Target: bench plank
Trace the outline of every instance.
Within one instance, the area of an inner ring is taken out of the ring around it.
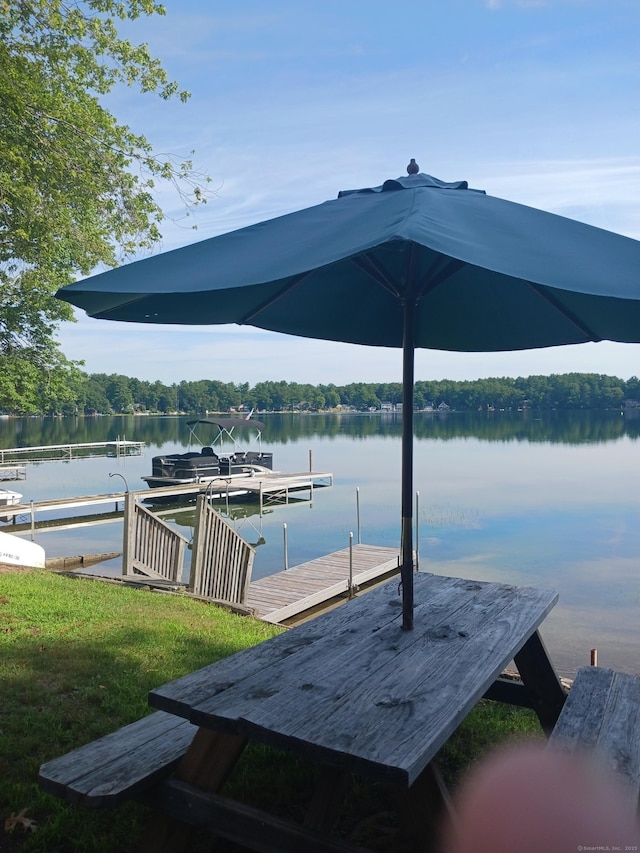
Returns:
[[[600,667],[584,667],[579,670],[549,742],[550,746],[572,752],[587,750],[592,752],[610,769],[618,774],[626,790],[631,804],[637,809],[640,796],[640,677]]]
[[[71,802],[92,808],[108,808],[139,793],[166,775],[185,753],[197,730],[196,726],[165,712],[156,712],[84,746],[42,765],[39,774],[40,789]]]

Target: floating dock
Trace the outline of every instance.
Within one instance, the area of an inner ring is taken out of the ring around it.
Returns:
[[[0,449],[0,465],[14,465],[21,462],[36,461],[50,461],[107,456],[117,457],[129,455],[141,455],[146,442],[131,441],[118,438],[116,440],[80,443],[68,443],[56,445],[32,446]]]
[[[26,467],[23,463],[19,465],[4,465],[0,466],[0,481],[5,480],[19,480],[26,479]]]
[[[247,607],[255,612],[256,618],[278,624],[294,619],[304,613],[327,603],[336,598],[347,598],[356,592],[359,587],[388,578],[400,571],[400,561],[399,550],[390,547],[356,544],[351,548],[347,548],[257,580],[251,581],[246,603]]]

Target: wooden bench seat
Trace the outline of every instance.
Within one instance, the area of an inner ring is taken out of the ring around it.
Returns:
[[[185,753],[198,728],[185,720],[161,710],[40,766],[39,781],[41,789],[73,803],[92,808],[108,808],[137,795],[167,775]]]
[[[640,677],[597,667],[584,667],[579,670],[549,741],[550,746],[570,751],[591,751],[608,767],[619,775],[627,791],[630,804],[637,810],[640,799]]]

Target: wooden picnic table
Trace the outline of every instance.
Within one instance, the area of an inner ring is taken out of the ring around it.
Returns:
[[[392,785],[410,802],[436,786],[431,763],[434,756],[482,696],[533,706],[547,732],[554,726],[566,698],[537,630],[558,599],[554,591],[418,573],[415,577],[415,628],[409,632],[401,629],[401,597],[395,580],[301,626],[152,691],[148,699],[151,706],[187,719],[200,727],[174,778],[154,791],[154,804],[165,816],[155,821],[145,849],[179,851],[185,823],[203,823],[218,834],[257,850],[355,849],[323,835],[332,818],[340,774],[352,772]],[[227,799],[217,793],[249,739],[297,753],[326,768],[302,829]],[[511,660],[517,665],[523,683],[507,684],[499,678]],[[414,819],[421,809],[408,808]]]

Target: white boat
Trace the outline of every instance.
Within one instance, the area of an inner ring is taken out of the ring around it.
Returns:
[[[45,551],[43,547],[31,541],[21,539],[20,537],[0,531],[0,563],[15,565],[26,567],[41,568],[45,568]]]
[[[3,507],[17,506],[21,503],[23,495],[15,491],[0,488],[0,520],[8,520],[10,516],[3,516],[1,511]]]
[[[0,488],[0,507],[19,505],[23,497],[23,495],[17,492],[8,489]]]

